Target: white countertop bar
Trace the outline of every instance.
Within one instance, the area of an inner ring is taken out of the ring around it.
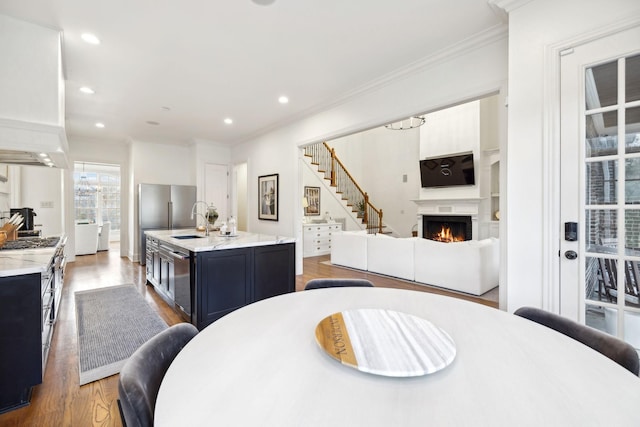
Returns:
[[[55,247],[28,249],[0,250],[0,277],[5,277],[35,273],[42,273],[46,271],[57,249],[66,239],[62,235],[60,240]]]
[[[198,252],[260,246],[290,243],[295,243],[295,238],[240,232],[235,237],[226,236],[222,236],[216,231],[211,231],[209,236],[205,236],[204,232],[191,229],[180,229],[178,230],[149,230],[145,231],[146,235],[157,238],[159,240],[182,248],[192,252]],[[194,235],[201,236],[200,238],[186,239],[177,239],[171,236],[179,236],[181,235]]]

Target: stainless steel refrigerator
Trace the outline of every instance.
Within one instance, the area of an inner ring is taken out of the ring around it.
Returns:
[[[138,212],[140,240],[140,251],[139,258],[142,265],[146,264],[146,243],[145,230],[160,229],[187,228],[196,226],[196,218],[191,219],[191,209],[196,200],[196,186],[148,184],[139,184],[138,193]]]

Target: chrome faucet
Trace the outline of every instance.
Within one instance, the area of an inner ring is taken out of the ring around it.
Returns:
[[[204,226],[205,230],[205,236],[209,236],[209,227],[208,214],[209,216],[208,210],[209,206],[206,202],[202,201],[197,201],[193,204],[191,214],[191,219],[194,219],[194,215],[198,215],[202,217],[203,218],[205,222]],[[201,203],[205,204],[206,210],[206,214],[204,215],[197,212],[197,205]],[[196,227],[197,225],[197,220],[196,222]]]

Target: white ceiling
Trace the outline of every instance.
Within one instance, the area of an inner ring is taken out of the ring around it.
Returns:
[[[321,109],[385,76],[483,31],[501,24],[501,16],[484,0],[277,0],[270,5],[259,5],[250,0],[1,0],[0,13],[63,30],[64,63],[66,75],[66,132],[69,137],[78,136],[114,140],[135,139],[149,141],[184,143],[195,138],[231,144],[253,137]],[[83,32],[92,32],[102,40],[99,46],[88,45],[79,38]],[[89,86],[97,92],[93,95],[79,93],[80,86]],[[284,106],[278,103],[279,95],[287,95],[291,101]],[[227,116],[235,120],[231,126],[222,122]],[[93,125],[102,121],[106,127],[100,130]],[[155,121],[160,125],[148,125],[147,121]]]

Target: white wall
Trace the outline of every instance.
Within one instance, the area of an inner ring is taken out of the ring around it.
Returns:
[[[0,118],[53,125],[61,125],[64,113],[59,92],[61,80],[59,59],[60,39],[59,32],[54,30],[6,16],[0,14],[0,54],[2,62],[0,71]]]
[[[192,147],[188,146],[153,142],[133,141],[132,144],[131,163],[135,184],[145,183],[156,184],[196,185],[196,174],[193,165]]]
[[[0,216],[4,216],[9,213],[9,210],[12,204],[12,191],[18,191],[19,193],[19,181],[20,169],[19,167],[0,164],[0,169],[7,178],[7,182],[0,182]],[[17,189],[15,190],[11,187],[16,187],[17,183]]]
[[[509,252],[506,279],[508,287],[508,310],[512,311],[523,305],[531,305],[557,311],[557,290],[553,291],[557,276],[559,224],[553,221],[555,211],[558,207],[558,191],[553,177],[557,172],[553,167],[559,163],[555,149],[558,142],[552,130],[558,119],[554,114],[558,107],[557,94],[547,92],[559,76],[558,70],[553,68],[552,46],[582,39],[590,32],[605,30],[609,26],[640,16],[640,3],[636,0],[611,0],[606,2],[597,0],[535,0],[524,4],[509,13],[509,112],[506,193],[506,212],[502,209],[502,223],[506,217],[507,242],[501,246]]]
[[[13,208],[26,207],[33,208],[36,215],[34,218],[34,224],[41,224],[41,227],[35,227],[36,230],[41,228],[43,236],[59,235],[64,232],[63,210],[64,199],[63,198],[63,170],[54,168],[33,166],[21,166],[20,170],[21,206],[12,206]]]
[[[232,197],[236,197],[231,209],[232,215],[236,217],[238,222],[237,224],[238,230],[247,231],[248,209],[248,198],[247,167],[247,163],[241,163],[233,166],[233,175],[232,184],[234,187],[234,191],[232,191]]]
[[[257,207],[249,205],[249,230],[254,232],[301,237],[301,222],[302,210],[298,208],[303,189],[298,160],[299,145],[333,139],[426,111],[433,111],[468,100],[476,99],[503,89],[507,74],[507,42],[504,31],[495,31],[474,39],[472,45],[465,49],[449,49],[433,58],[426,59],[421,66],[414,65],[411,70],[388,79],[385,84],[347,100],[327,110],[235,147],[232,153],[232,163],[239,163],[248,160],[249,200],[257,200],[257,176],[265,174],[280,173],[280,222],[258,221],[257,216]],[[298,272],[301,271],[302,251],[297,248]]]

